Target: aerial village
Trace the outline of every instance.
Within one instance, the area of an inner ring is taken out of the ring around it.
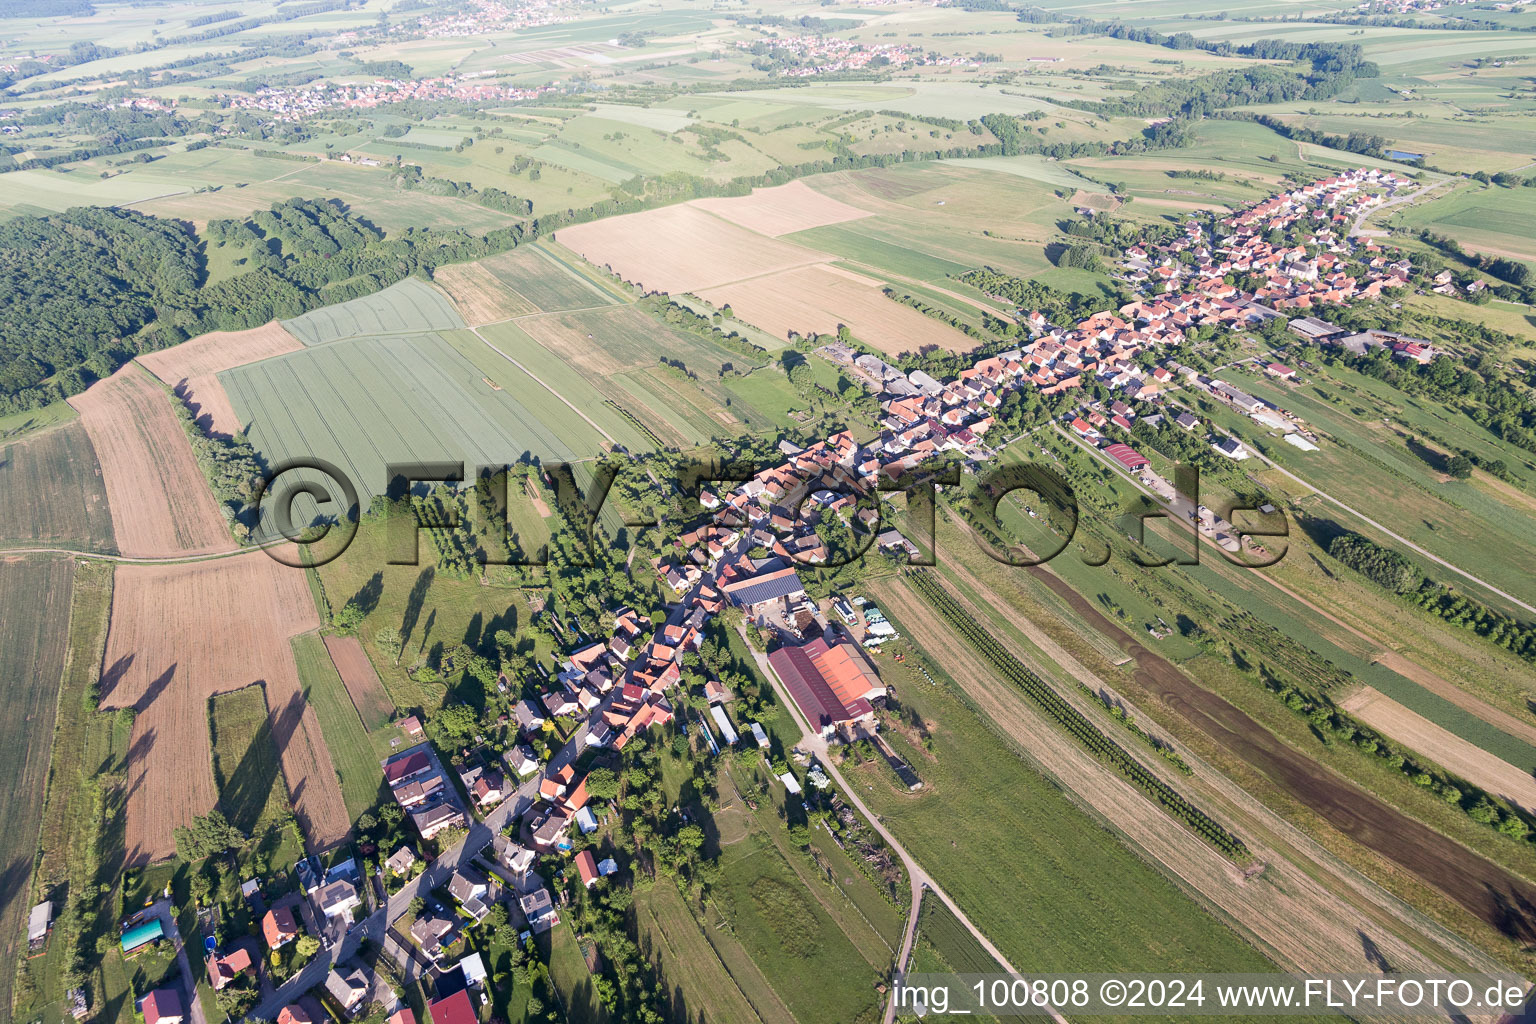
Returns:
[[[313,856],[298,862],[299,887],[266,905],[257,880],[242,886],[270,955],[306,937],[331,954],[308,959],[268,1001],[278,1024],[324,1024],[325,1018],[356,1019],[375,1003],[392,1013],[387,1024],[416,1024],[382,979],[336,953],[363,935],[379,941],[408,971],[433,979],[429,1012],[435,1024],[474,1024],[486,987],[485,963],[461,941],[465,929],[498,912],[529,938],[558,925],[565,891],[540,872],[569,870],[589,890],[625,869],[614,854],[600,858],[571,838],[600,830],[606,810],[587,788],[592,771],[618,765],[618,753],[648,728],[675,722],[713,751],[771,746],[762,724],[729,714],[732,695],[718,680],[705,683],[708,714],[694,713],[676,694],[688,653],[699,651],[706,624],[730,607],[760,639],[759,667],[791,701],[806,732],[795,759],[809,770],[779,775],[788,795],[802,794],[801,777],[820,790],[831,784],[817,760],[831,743],[878,740],[878,712],[889,692],[868,653],[897,635],[878,609],[856,596],[809,597],[799,572],[832,556],[817,526],[830,519],[874,533],[873,545],[903,563],[920,549],[865,502],[881,476],[896,478],[945,456],[972,470],[992,455],[984,442],[1010,389],[1064,395],[1095,381],[1120,397],[1108,405],[1086,399],[1059,417],[1070,432],[1177,508],[1182,499],[1124,439],[1137,417],[1167,418],[1184,430],[1207,429],[1188,411],[1176,412],[1163,401],[1180,387],[1209,394],[1308,451],[1313,434],[1282,410],[1176,362],[1143,355],[1180,344],[1196,328],[1248,329],[1278,318],[1301,340],[1359,351],[1386,345],[1396,358],[1425,362],[1436,354],[1429,344],[1376,331],[1353,333],[1304,313],[1315,302],[1338,303],[1408,286],[1409,265],[1364,242],[1365,281],[1343,274],[1336,266],[1356,253],[1347,228],[1356,216],[1411,184],[1392,172],[1353,170],[1269,199],[1222,221],[1231,232],[1214,241],[1194,222],[1166,243],[1126,249],[1123,269],[1141,297],[1063,328],[1036,311],[1019,311],[1031,337],[1014,349],[984,357],[945,382],[917,369],[908,373],[840,341],[819,350],[855,373],[882,401],[881,434],[862,444],[847,430],[805,447],[781,441],[782,462],[726,489],[699,491],[700,516],[652,568],[675,598],[659,622],[628,607],[612,609],[610,635],[584,642],[530,689],[502,674],[498,689],[528,692],[502,717],[518,738],[497,755],[478,748],[456,753],[451,773],[414,715],[397,723],[408,746],[381,763],[398,814],[423,843],[378,851],[378,877],[367,877],[351,856],[325,867]],[[251,937],[206,954],[206,977],[214,991],[252,985],[264,953]],[[121,941],[129,954],[174,933],[168,912],[158,903],[126,922]],[[151,992],[142,1003],[146,1024],[181,1024],[187,1012],[175,987]],[[1223,547],[1240,549],[1230,525],[1191,505],[1183,512]],[[406,888],[419,894],[405,916],[382,925],[383,903]],[[556,718],[576,727],[548,758],[541,739]],[[1234,461],[1249,457],[1240,442],[1211,433],[1213,448]],[[1233,273],[1262,277],[1264,287],[1244,293],[1223,280]],[[51,906],[35,908],[29,938],[45,940]],[[1295,380],[1296,369],[1271,362],[1261,372],[1280,381]],[[1274,244],[1275,229],[1301,236],[1300,244]]]

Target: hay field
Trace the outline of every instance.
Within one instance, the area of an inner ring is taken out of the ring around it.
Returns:
[[[802,181],[797,180],[782,186],[754,189],[750,196],[700,199],[691,204],[749,230],[771,237],[776,237],[797,231],[869,217],[871,213],[815,191]]]
[[[450,264],[434,271],[434,281],[445,289],[467,324],[477,326],[538,312],[537,308],[522,296],[506,287],[481,263]]]
[[[144,864],[174,853],[173,829],[214,807],[217,799],[206,710],[208,698],[262,682],[271,708],[271,731],[299,822],[313,845],[323,847],[345,835],[349,824],[330,758],[314,715],[304,700],[288,638],[318,627],[318,618],[302,572],[282,566],[260,551],[227,559],[181,565],[124,565],[119,567],[101,683],[103,708],[134,707],[137,713],[127,763],[126,852],[129,864]]]
[[[966,351],[976,346],[974,341],[957,331],[883,295],[880,281],[831,266],[820,265],[798,268],[700,291],[701,297],[717,306],[730,305],[736,316],[782,337],[791,331],[801,333],[835,333],[839,325],[846,324],[858,339],[892,354],[932,347],[953,351]]]
[[[301,349],[303,345],[274,320],[260,327],[238,332],[212,332],[167,349],[139,356],[139,361],[188,403],[201,429],[228,437],[243,431],[243,427],[216,376],[218,372]]]
[[[615,297],[569,265],[558,255],[539,243],[523,244],[513,251],[486,258],[478,264],[490,272],[501,284],[526,300],[534,309],[548,312],[569,310],[614,303]]]
[[[863,342],[893,354],[928,347],[962,352],[975,346],[965,335],[883,296],[882,282],[831,265],[837,256],[777,237],[869,217],[867,211],[796,183],[737,198],[700,200],[676,206],[603,220],[559,231],[558,240],[590,261],[649,291],[697,294],[716,307],[730,305],[737,318],[782,339],[790,333],[833,333],[844,323]]]
[[[1487,752],[1368,686],[1364,686],[1339,702],[1341,707],[1374,729],[1419,753],[1472,783],[1512,802],[1529,812],[1536,812],[1536,779],[1529,773]]]
[[[170,404],[172,400],[131,363],[68,401],[77,411],[95,449],[103,474],[117,546],[122,555],[141,556],[209,554],[235,549],[234,541],[196,462],[182,426]]]
[[[210,697],[208,714],[214,776],[219,795],[219,808],[234,825],[249,834],[255,834],[262,824],[279,819],[289,808],[271,728],[270,716],[263,686],[257,683],[226,694]]]
[[[114,553],[116,549],[102,470],[85,429],[76,421],[0,447],[0,546],[64,546],[82,550]]]
[[[643,286],[646,290],[673,293],[696,291],[715,285],[827,261],[830,257],[817,251],[765,237],[716,216],[690,203],[600,220],[559,230],[556,240],[598,266],[607,267],[627,281]]]

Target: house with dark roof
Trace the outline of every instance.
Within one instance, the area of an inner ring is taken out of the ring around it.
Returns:
[[[450,945],[458,938],[457,921],[451,917],[426,909],[411,925],[409,934],[428,956],[436,958],[441,954],[443,946]]]
[[[519,897],[518,904],[530,930],[537,934],[547,931],[559,923],[559,919],[555,909],[551,895],[547,889],[541,888]]]
[[[316,901],[326,918],[350,918],[352,910],[361,904],[356,888],[347,880],[338,880],[322,888],[317,895]]]
[[[453,804],[444,802],[418,811],[411,811],[410,816],[413,824],[423,839],[431,839],[446,828],[453,827],[468,827],[468,819],[466,813]]]
[[[489,912],[489,903],[494,902],[491,881],[471,867],[461,866],[454,871],[449,880],[447,888],[452,896],[458,901],[465,913],[469,914],[477,922],[483,919]]]
[[[367,999],[371,986],[369,978],[359,966],[333,968],[328,973],[324,982],[324,992],[348,1017],[356,1016],[361,1008],[367,1005]]]

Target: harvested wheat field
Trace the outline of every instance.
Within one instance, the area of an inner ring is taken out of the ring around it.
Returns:
[[[1363,686],[1338,703],[1342,708],[1391,739],[1406,746],[1488,792],[1503,797],[1529,812],[1536,812],[1536,778],[1441,727],[1369,686]]]
[[[554,239],[590,261],[649,291],[683,293],[792,268],[832,260],[828,254],[757,234],[705,211],[690,203],[605,219],[560,230]]]
[[[324,643],[327,651],[365,728],[371,732],[387,725],[396,710],[358,638],[354,636],[325,636]]]
[[[312,845],[323,848],[346,835],[348,819],[331,761],[315,716],[304,699],[288,639],[320,625],[302,571],[282,566],[260,551],[226,559],[179,565],[121,565],[118,569],[101,684],[104,708],[134,707],[136,714],[127,766],[126,850],[130,864],[144,864],[174,853],[173,829],[214,807],[217,796],[210,761],[207,702],[213,695],[264,682],[283,773],[298,819]]]
[[[242,431],[243,427],[217,377],[217,372],[298,350],[304,346],[274,320],[260,327],[238,332],[211,332],[168,349],[142,355],[137,360],[189,403],[201,429],[228,437]]]
[[[773,237],[821,226],[840,223],[872,216],[870,211],[863,210],[816,191],[802,181],[795,181],[782,186],[755,189],[749,196],[701,199],[690,204],[754,232]]]
[[[449,264],[433,271],[433,281],[446,290],[464,321],[471,326],[479,326],[539,311],[531,302],[505,285],[485,267],[478,263]]]
[[[835,333],[839,325],[846,325],[858,339],[891,355],[931,347],[957,352],[972,349],[976,342],[958,331],[886,297],[878,280],[826,265],[797,268],[699,291],[700,296],[717,307],[729,304],[736,317],[783,338],[789,333]]]
[[[215,553],[235,549],[230,532],[195,460],[182,425],[170,404],[172,399],[131,362],[109,378],[68,400],[79,414],[97,454],[102,471],[118,550],[124,555],[136,557]]]

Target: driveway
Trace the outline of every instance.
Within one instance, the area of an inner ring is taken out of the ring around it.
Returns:
[[[148,909],[160,918],[165,934],[169,937],[175,951],[182,980],[182,998],[188,1010],[192,1024],[209,1024],[199,1000],[196,985],[197,974],[193,973],[174,915],[172,905],[166,900],[159,900]],[[201,967],[202,962],[200,950],[197,964]]]

